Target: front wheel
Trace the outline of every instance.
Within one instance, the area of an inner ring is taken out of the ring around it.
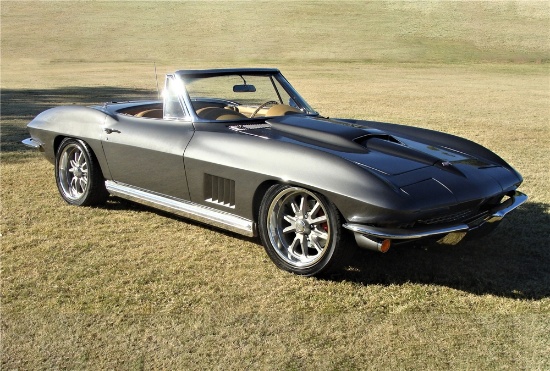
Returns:
[[[69,204],[81,206],[89,206],[101,204],[105,202],[108,195],[100,168],[94,156],[92,151],[85,142],[70,138],[66,138],[61,143],[56,153],[55,172],[58,189],[63,199]]]
[[[269,257],[279,268],[296,274],[310,276],[320,274],[338,266],[344,257],[346,245],[341,243],[342,235],[340,215],[335,206],[323,196],[303,188],[286,185],[275,185],[268,189],[260,207],[259,218],[259,226],[260,238]]]

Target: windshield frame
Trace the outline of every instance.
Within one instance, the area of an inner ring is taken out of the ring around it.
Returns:
[[[254,121],[278,116],[259,117],[225,120],[211,120],[202,118],[197,115],[192,103],[193,99],[190,96],[187,87],[188,84],[199,79],[216,77],[221,76],[263,76],[272,80],[274,91],[280,98],[280,93],[275,85],[274,80],[278,83],[280,88],[284,89],[285,93],[294,101],[301,113],[296,113],[311,116],[315,116],[319,115],[292,86],[284,76],[280,72],[278,69],[259,68],[251,68],[247,69],[222,69],[200,70],[184,70],[176,71],[172,76],[179,80],[182,87],[180,101],[184,103],[186,107],[182,107],[191,117],[193,121],[215,122],[232,121],[240,121],[245,122],[250,120]]]

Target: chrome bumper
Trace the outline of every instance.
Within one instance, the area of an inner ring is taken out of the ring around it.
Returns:
[[[500,222],[507,214],[528,200],[528,196],[520,192],[516,191],[511,197],[490,211],[484,216],[469,223],[452,224],[442,225],[434,227],[428,226],[408,229],[386,228],[380,228],[366,225],[354,224],[344,224],[343,227],[355,233],[358,244],[362,237],[365,238],[372,237],[380,239],[401,240],[411,240],[428,237],[441,235],[441,236],[457,232],[467,232],[478,228],[487,223],[491,223]]]
[[[44,152],[43,144],[35,139],[31,138],[27,138],[22,141],[22,145],[23,144],[28,147],[35,149],[37,149],[41,152]]]

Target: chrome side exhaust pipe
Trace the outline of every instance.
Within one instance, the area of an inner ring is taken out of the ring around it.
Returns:
[[[389,250],[391,244],[391,240],[387,239],[377,241],[359,233],[354,233],[355,240],[358,246],[365,249],[376,251],[384,253]]]

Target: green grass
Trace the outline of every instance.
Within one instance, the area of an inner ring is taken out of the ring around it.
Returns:
[[[550,6],[548,2],[199,2],[43,2],[1,2],[1,229],[1,369],[284,369],[471,369],[546,370],[550,368],[550,179],[550,109],[549,38]],[[521,189],[529,195],[529,202],[509,216],[492,236],[453,247],[393,248],[385,255],[359,250],[348,269],[325,279],[300,278],[275,269],[257,241],[226,233],[114,198],[99,209],[66,206],[57,193],[51,164],[18,142],[27,136],[25,125],[39,112],[55,105],[92,103],[155,96],[154,60],[160,74],[180,67],[277,66],[317,110],[332,117],[352,117],[410,124],[458,134],[487,146],[512,164],[526,179]]]

